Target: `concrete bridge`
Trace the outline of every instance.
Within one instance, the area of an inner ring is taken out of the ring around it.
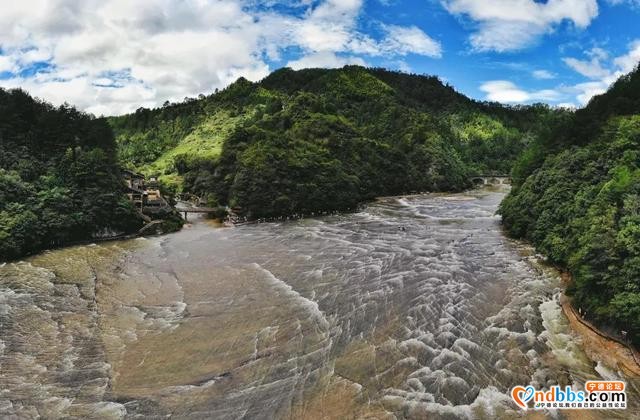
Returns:
[[[212,213],[216,212],[217,208],[204,207],[200,207],[196,206],[188,202],[180,201],[176,204],[175,208],[179,213],[184,213],[184,221],[188,220],[188,213],[198,213],[203,214]]]
[[[507,176],[499,175],[501,176],[483,175],[479,175],[471,178],[471,181],[476,185],[511,185],[511,178]]]

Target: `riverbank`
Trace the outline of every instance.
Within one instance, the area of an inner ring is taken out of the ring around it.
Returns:
[[[158,236],[176,232],[182,229],[184,223],[178,223],[174,217],[172,220],[166,219],[153,220],[147,223],[137,231],[132,233],[125,233],[106,235],[102,235],[80,240],[72,241],[54,245],[36,251],[31,253],[26,253],[14,258],[4,260],[0,259],[0,264],[4,264],[22,260],[33,257],[43,253],[67,248],[114,241],[124,241],[143,237]]]
[[[562,294],[560,301],[563,312],[567,318],[573,331],[581,337],[585,351],[592,360],[601,361],[608,365],[623,371],[626,375],[640,377],[640,353],[630,345],[623,342],[599,329],[589,322],[580,316],[573,306],[570,297]],[[561,278],[566,288],[573,281],[570,273],[564,271]]]

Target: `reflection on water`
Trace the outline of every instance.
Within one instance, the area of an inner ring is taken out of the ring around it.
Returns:
[[[586,379],[620,374],[586,358],[558,306],[559,280],[555,272],[541,265],[527,248],[503,237],[495,211],[505,192],[484,190],[454,195],[428,195],[383,199],[358,213],[280,223],[268,223],[218,230],[203,221],[171,236],[57,250],[0,269],[0,415],[22,418],[172,416],[176,418],[509,418],[521,416],[505,392],[514,385],[582,384]],[[634,394],[631,409],[616,416],[628,418],[638,405]],[[610,418],[617,413],[595,411],[592,415]]]

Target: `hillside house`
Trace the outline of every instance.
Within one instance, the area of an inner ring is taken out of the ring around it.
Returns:
[[[168,207],[168,204],[161,194],[158,181],[156,177],[150,177],[149,181],[147,182],[144,175],[128,170],[124,170],[123,175],[127,188],[127,195],[129,199],[135,206],[143,211],[152,210],[148,208]]]
[[[162,198],[158,182],[156,177],[150,177],[149,181],[146,185],[146,190],[147,196],[146,205],[154,207],[158,206],[162,206],[166,205],[166,201]]]
[[[146,192],[144,182],[146,178],[142,175],[129,170],[124,170],[123,175],[127,188],[127,195],[130,201],[137,207],[141,209],[144,205]]]

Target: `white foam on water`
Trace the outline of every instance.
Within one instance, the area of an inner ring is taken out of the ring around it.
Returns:
[[[612,380],[621,380],[621,378],[617,372],[603,364],[602,362],[598,361],[594,369],[598,372],[602,379],[611,381]]]
[[[0,315],[4,316],[8,315],[12,308],[8,301],[16,298],[17,294],[14,290],[1,288],[0,291]]]
[[[491,385],[480,390],[474,401],[469,404],[454,405],[435,402],[432,394],[421,392],[411,392],[395,390],[386,390],[390,392],[381,399],[386,408],[399,413],[407,413],[409,418],[449,418],[474,420],[480,418],[512,418],[519,417],[518,412],[514,411],[514,404],[508,396]]]
[[[67,411],[72,405],[73,400],[69,398],[50,397],[43,400],[41,406],[40,411],[43,412],[43,416],[47,418],[61,418],[66,417]]]
[[[88,409],[91,414],[97,418],[110,420],[108,419],[123,419],[127,415],[127,411],[124,405],[118,403],[112,402],[100,402],[89,405]]]
[[[286,296],[290,297],[296,301],[307,310],[312,317],[322,329],[328,329],[330,325],[323,312],[319,308],[318,303],[303,296],[292,288],[292,286],[278,278],[269,271],[257,263],[252,263],[251,266],[255,269],[265,274],[266,279],[278,290],[282,291]]]
[[[206,390],[210,388],[214,385],[219,382],[219,378],[209,380],[197,385],[182,385],[170,386],[162,389],[161,393],[168,395],[176,393],[186,393],[202,390]]]
[[[459,202],[462,201],[474,201],[478,200],[478,198],[473,196],[466,196],[462,195],[464,196],[458,196],[442,197],[441,199],[445,201]]]
[[[567,320],[563,313],[559,300],[560,293],[556,293],[552,298],[543,302],[539,305],[539,309],[542,319],[544,330],[539,336],[551,350],[555,357],[562,365],[584,371],[590,370],[586,357],[579,344],[580,343],[576,336],[572,333]]]
[[[187,308],[187,304],[181,300],[176,302],[173,302],[168,305],[149,307],[144,307],[143,309],[146,314],[145,319],[151,324],[148,328],[155,330],[174,330],[179,326],[179,322],[183,319],[185,310]]]

